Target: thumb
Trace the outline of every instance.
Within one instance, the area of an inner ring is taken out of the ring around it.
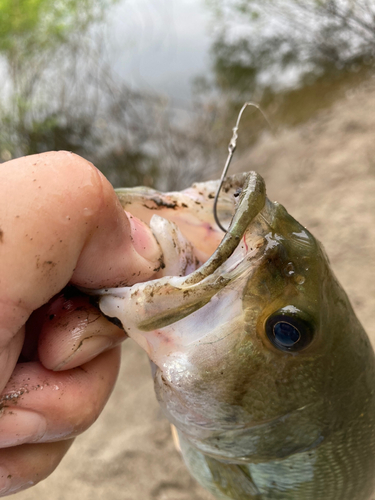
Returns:
[[[108,181],[91,163],[71,153],[63,152],[52,152],[11,161],[1,165],[2,179],[0,190],[0,226],[2,233],[0,249],[0,266],[2,281],[2,292],[6,292],[7,299],[25,307],[28,312],[36,309],[46,302],[70,281],[77,285],[95,288],[139,281],[151,277],[158,264],[160,250],[150,231],[143,224],[131,224]],[[138,244],[140,238],[143,244]]]

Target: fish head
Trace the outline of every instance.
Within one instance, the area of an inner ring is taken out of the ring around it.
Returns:
[[[104,293],[99,305],[106,315],[119,319],[125,329],[148,353],[154,364],[155,391],[164,413],[177,428],[184,439],[204,453],[221,460],[234,462],[259,461],[282,458],[303,450],[313,449],[338,429],[350,411],[356,412],[356,398],[348,388],[355,386],[370,390],[363,368],[373,356],[370,344],[330,266],[322,245],[279,204],[265,198],[264,185],[251,190],[259,192],[249,200],[247,207],[257,207],[244,222],[241,218],[241,204],[245,204],[243,196],[235,212],[231,228],[241,219],[240,232],[229,231],[214,254],[207,262],[187,276],[165,276],[153,281],[122,289],[113,289]],[[212,236],[217,240],[217,230],[212,230]],[[224,254],[228,245],[235,249]],[[234,195],[229,189],[226,197]]]

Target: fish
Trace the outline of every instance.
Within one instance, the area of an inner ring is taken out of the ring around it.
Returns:
[[[216,212],[227,230],[224,236],[213,219],[213,200],[220,181],[197,183],[182,192],[163,193],[147,188],[121,189],[118,195],[123,208],[149,225],[161,248],[163,259],[155,279],[130,286],[95,291],[98,304],[104,315],[121,326],[147,353],[152,363],[156,397],[165,415],[177,430],[182,455],[189,470],[199,483],[220,500],[370,500],[375,488],[375,360],[372,346],[345,293],[334,274],[322,245],[278,203],[267,199],[265,183],[259,174],[252,172],[226,177]]]

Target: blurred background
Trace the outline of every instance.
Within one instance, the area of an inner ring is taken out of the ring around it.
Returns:
[[[253,100],[260,104],[275,128],[301,125],[322,109],[330,106],[372,72],[375,52],[375,4],[370,0],[49,0],[0,0],[0,70],[1,80],[0,119],[0,157],[2,161],[21,156],[51,150],[66,149],[86,157],[105,173],[115,186],[148,185],[163,189],[178,189],[217,171],[224,160],[225,149],[238,109],[245,100]],[[239,144],[243,149],[255,142],[266,126],[260,113],[246,113]]]
[[[107,176],[115,187],[144,185],[163,190],[183,189],[193,182],[218,177],[226,159],[227,147],[239,109],[249,99],[259,104],[272,125],[272,134],[261,114],[249,108],[243,116],[233,171],[257,170],[265,177],[270,198],[284,204],[290,213],[322,240],[335,270],[372,340],[375,336],[374,316],[375,284],[375,88],[374,69],[375,47],[375,0],[0,0],[0,163],[27,154],[63,149],[72,151],[92,161]],[[147,360],[129,340],[124,345],[124,361],[119,383],[101,419],[75,444],[55,474],[35,488],[16,495],[17,500],[109,498],[127,500],[207,500],[211,498],[188,475],[171,441],[169,428],[155,401]]]

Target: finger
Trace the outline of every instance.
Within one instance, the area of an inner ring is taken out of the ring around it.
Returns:
[[[57,441],[74,437],[88,428],[96,419],[102,410],[111,392],[117,376],[120,363],[120,349],[117,347],[98,356],[94,359],[78,368],[59,372],[53,372],[46,370],[39,362],[34,362],[18,364],[0,399],[2,410],[0,416],[0,448],[6,448],[28,443],[36,443]]]
[[[1,255],[2,285],[8,285],[7,298],[31,310],[37,309],[71,280],[81,286],[94,287],[115,285],[122,281],[130,281],[133,273],[153,274],[153,266],[157,264],[160,251],[151,233],[144,224],[137,227],[137,241],[142,237],[142,243],[135,248],[131,234],[131,225],[116,197],[110,184],[91,163],[71,153],[60,152],[42,154],[11,161],[1,165],[2,181],[0,191],[0,225],[2,232]],[[145,258],[139,254],[145,252]]]
[[[91,298],[84,295],[75,288],[70,286],[32,314],[26,324],[25,340],[18,362],[40,361],[49,370],[60,370],[73,368],[89,361],[100,353],[112,348],[120,343],[128,337],[123,329],[118,327],[112,322],[108,321],[100,312],[97,307],[91,304]]]
[[[46,368],[53,370],[64,370],[76,367],[91,360],[100,353],[112,348],[124,340],[127,336],[124,331],[106,319],[97,308],[90,304],[88,297],[81,296],[71,297],[62,294],[46,308],[40,324],[41,333],[39,337],[38,348],[39,359]]]
[[[58,441],[60,442],[37,444],[27,444],[8,449],[0,450],[0,496],[3,497],[17,492],[36,484],[45,478],[53,472],[64,456],[73,442],[73,440]]]

